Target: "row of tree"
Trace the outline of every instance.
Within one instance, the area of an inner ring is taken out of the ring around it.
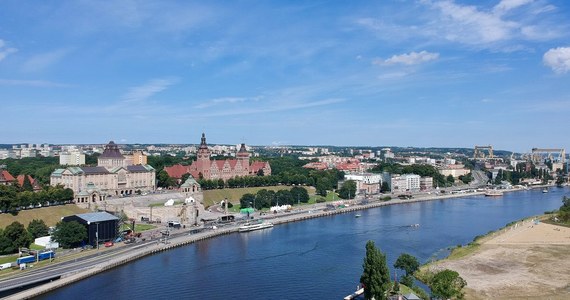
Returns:
[[[25,209],[29,207],[35,207],[39,205],[67,203],[73,200],[74,195],[73,190],[59,186],[54,187],[49,185],[40,191],[36,192],[26,191],[22,191],[18,186],[0,185],[0,210],[3,212],[14,212],[20,209]]]
[[[18,253],[20,248],[28,248],[34,239],[40,237],[48,235],[49,228],[46,225],[43,220],[38,220],[34,219],[28,224],[28,228],[26,229],[23,224],[16,221],[9,225],[4,230],[0,229],[0,254],[9,254]]]
[[[379,250],[375,245],[373,241],[368,241],[366,245],[366,252],[363,264],[363,272],[361,276],[360,281],[364,288],[364,297],[367,299],[373,299],[381,300],[388,299],[390,294],[398,291],[399,285],[392,282],[386,259],[386,255]],[[466,285],[465,280],[459,276],[457,272],[446,269],[438,272],[427,283],[431,289],[433,297],[441,299],[463,299],[463,294],[462,290]],[[403,254],[399,256],[394,265],[396,269],[404,270],[405,274],[401,281],[401,283],[411,288],[423,297],[427,297],[424,291],[414,285],[413,275],[419,268],[419,262],[415,257],[408,254]]]
[[[306,204],[309,200],[309,196],[307,190],[302,187],[293,187],[289,190],[279,190],[276,192],[272,190],[260,189],[255,195],[250,193],[244,194],[240,199],[240,207],[242,208],[253,207],[258,210],[265,208],[270,208],[271,206],[282,205],[293,205],[301,202]]]

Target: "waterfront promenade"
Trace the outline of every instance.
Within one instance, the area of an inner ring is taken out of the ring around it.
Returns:
[[[144,256],[202,240],[207,239],[220,235],[232,233],[237,231],[237,225],[232,226],[226,226],[210,231],[197,234],[189,234],[187,231],[171,239],[168,244],[148,243],[139,248],[130,250],[102,260],[94,262],[91,266],[83,268],[62,275],[62,279],[56,280],[52,282],[23,292],[12,296],[11,299],[19,299],[33,297],[73,282],[86,278],[95,274],[126,263]],[[372,201],[365,205],[352,205],[348,207],[335,210],[323,211],[324,205],[318,207],[306,206],[305,210],[294,211],[287,213],[281,213],[274,215],[266,215],[267,219],[276,224],[284,223],[325,216],[341,213],[346,213],[358,210],[390,205],[405,203],[409,203],[475,195],[480,195],[483,193],[470,193],[466,194],[440,195],[428,195],[427,197],[415,198],[408,200]]]

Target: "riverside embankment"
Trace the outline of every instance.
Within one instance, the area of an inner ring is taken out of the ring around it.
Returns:
[[[172,239],[168,245],[156,244],[148,245],[141,249],[134,250],[128,253],[117,256],[98,263],[88,270],[79,270],[73,274],[67,274],[64,278],[42,286],[34,288],[14,296],[14,299],[18,299],[35,296],[104,271],[140,258],[148,255],[204,240],[221,235],[225,235],[237,231],[237,226],[232,227],[221,227],[216,230],[204,233],[180,236]],[[298,211],[289,213],[273,215],[269,218],[273,223],[278,224],[327,216],[341,213],[345,213],[382,206],[390,206],[396,204],[409,204],[449,198],[464,197],[474,195],[481,195],[481,193],[474,193],[470,194],[459,194],[434,197],[432,194],[428,197],[406,200],[392,200],[384,202],[377,201],[364,205],[352,205],[346,208],[328,211],[324,211],[317,209],[311,209],[311,212],[307,211]],[[273,234],[270,231],[262,234]],[[249,237],[255,237],[255,235]]]

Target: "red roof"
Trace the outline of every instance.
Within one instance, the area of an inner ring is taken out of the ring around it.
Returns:
[[[17,178],[18,184],[21,186],[23,186],[24,180],[25,177],[23,176],[28,176],[28,178],[30,182],[32,185],[33,187],[34,183],[34,179],[29,175],[18,175]]]
[[[265,167],[267,163],[268,162],[256,161],[251,165],[250,172],[256,173],[261,169],[265,168]]]
[[[324,170],[328,168],[327,164],[323,162],[310,162],[312,163],[308,163],[302,167],[304,168],[320,170]]]
[[[190,168],[189,166],[184,166],[180,164],[179,164],[168,167],[163,168],[168,174],[171,178],[180,179],[181,179],[183,175],[187,173],[191,173]]]
[[[5,181],[10,182],[14,181],[15,179],[7,170],[3,170],[2,169],[0,178],[3,178]]]

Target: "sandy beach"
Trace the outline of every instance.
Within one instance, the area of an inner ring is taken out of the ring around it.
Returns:
[[[466,299],[570,299],[570,228],[542,223],[535,224],[532,220],[526,220],[495,233],[485,239],[480,247],[474,254],[455,260],[443,260],[430,267],[435,269],[446,268],[457,271],[467,282]]]

